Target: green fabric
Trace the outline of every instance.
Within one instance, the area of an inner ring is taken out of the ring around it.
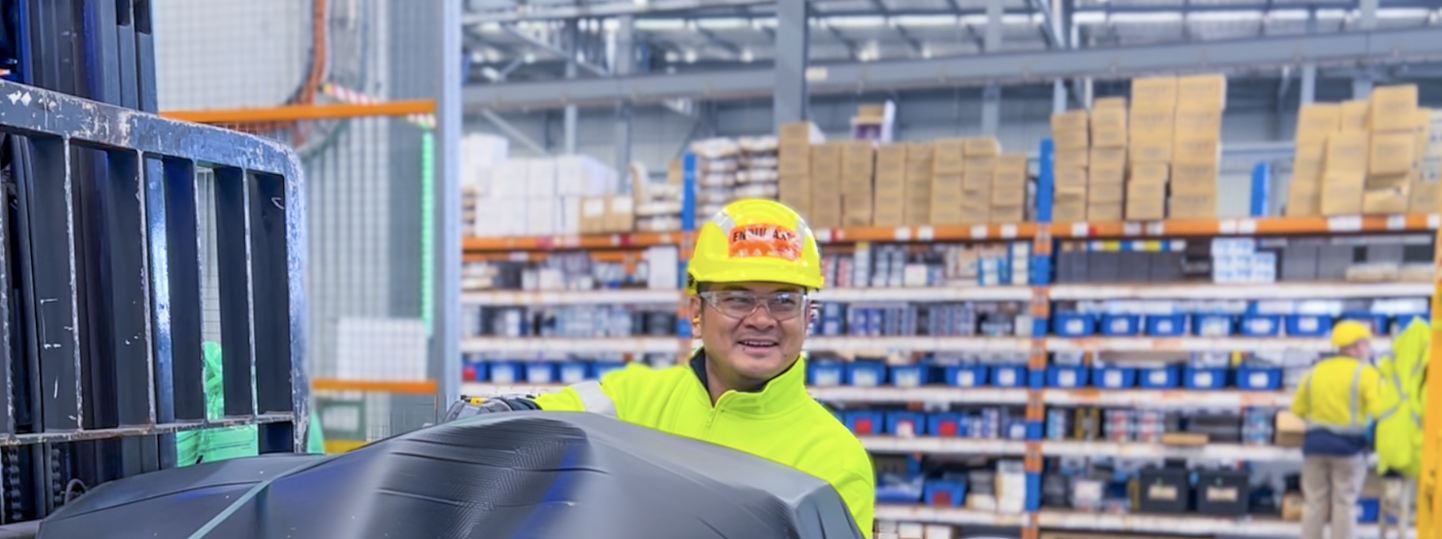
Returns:
[[[830,482],[846,502],[859,527],[868,538],[872,535],[875,499],[875,481],[871,459],[859,440],[829,411],[810,397],[805,387],[805,358],[757,392],[726,392],[713,408],[709,393],[690,366],[684,365],[657,371],[636,364],[605,377],[600,390],[614,402],[618,419],[672,433],[711,442],[777,461]],[[572,387],[561,392],[535,398],[538,405],[546,411],[586,411],[582,394]]]
[[[1379,366],[1384,382],[1396,397],[1390,404],[1388,414],[1377,423],[1376,441],[1380,473],[1395,472],[1417,478],[1421,470],[1424,435],[1420,420],[1425,409],[1426,388],[1423,379],[1430,355],[1431,329],[1427,323],[1419,319],[1415,319],[1394,342],[1392,354],[1384,358]]]
[[[213,462],[258,455],[257,427],[249,426],[209,429],[182,432],[177,435],[177,462],[179,466],[187,466],[203,462]],[[224,418],[224,396],[222,351],[219,343],[205,342],[203,346],[204,360],[203,368],[208,420],[218,420]],[[324,453],[324,439],[317,414],[312,409],[311,414],[308,453]]]

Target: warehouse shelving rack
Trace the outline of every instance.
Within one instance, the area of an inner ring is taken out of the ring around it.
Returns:
[[[1293,218],[1263,217],[1138,222],[1036,223],[814,229],[820,244],[1031,241],[1033,259],[1030,286],[827,289],[816,296],[820,301],[1029,301],[1035,334],[1016,337],[811,337],[807,349],[848,356],[933,351],[1014,351],[1030,355],[1025,389],[924,387],[920,388],[811,387],[819,400],[850,403],[979,404],[1026,406],[1027,440],[990,440],[872,436],[861,438],[870,451],[881,453],[1015,456],[1023,459],[1028,475],[1026,512],[1015,515],[936,507],[880,505],[876,519],[903,522],[1020,527],[1024,539],[1035,539],[1043,529],[1155,532],[1183,530],[1236,536],[1279,537],[1298,535],[1297,523],[1180,516],[1083,514],[1041,508],[1042,469],[1046,457],[1083,455],[1146,458],[1192,458],[1222,462],[1254,461],[1300,462],[1300,451],[1286,448],[1216,444],[1196,449],[1137,443],[1043,441],[1046,407],[1106,406],[1169,409],[1283,407],[1291,402],[1288,392],[1056,389],[1044,387],[1050,351],[1218,351],[1284,349],[1327,351],[1327,339],[1232,337],[1134,337],[1060,338],[1047,336],[1053,300],[1148,299],[1248,299],[1437,297],[1434,283],[1271,283],[1266,285],[1190,283],[1168,284],[1051,284],[1052,252],[1058,240],[1292,236],[1437,231],[1442,220],[1437,213],[1408,215]],[[679,285],[676,290],[618,290],[571,292],[467,292],[463,302],[484,305],[581,305],[607,303],[679,304],[678,338],[521,339],[469,338],[462,346],[463,351],[552,352],[677,352],[680,359],[696,348],[685,313],[687,297]],[[588,250],[616,254],[661,245],[681,246],[682,268],[694,241],[695,215],[690,215],[682,232],[527,238],[468,238],[463,246],[468,260],[541,260],[550,252]],[[466,384],[465,394],[534,393],[558,390],[560,386]],[[1050,182],[1050,143],[1045,141],[1040,154],[1038,192],[1045,193]],[[694,200],[695,157],[687,156],[687,200]],[[1044,222],[1050,206],[1047,195],[1037,200]]]

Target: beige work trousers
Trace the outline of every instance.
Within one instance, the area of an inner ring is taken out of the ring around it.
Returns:
[[[1356,506],[1365,482],[1368,469],[1364,454],[1350,457],[1307,456],[1304,461],[1301,485],[1306,503],[1302,527],[1302,539],[1324,539],[1324,530],[1329,521],[1331,525],[1331,539],[1353,539],[1357,519]]]

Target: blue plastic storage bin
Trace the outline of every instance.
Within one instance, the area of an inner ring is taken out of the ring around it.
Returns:
[[[593,369],[593,375],[596,380],[604,380],[607,375],[624,370],[627,366],[626,362],[614,361],[606,361],[604,362],[595,362]]]
[[[881,474],[875,487],[876,501],[882,503],[907,504],[917,504],[923,500],[925,480],[924,476],[918,475],[903,476],[896,474]]]
[[[891,384],[897,387],[918,387],[930,383],[929,376],[930,367],[926,365],[905,365],[891,367]]]
[[[849,430],[859,436],[867,436],[880,435],[886,432],[885,414],[880,411],[864,410],[845,411],[845,422]]]
[[[550,384],[556,382],[556,364],[549,362],[533,362],[526,365],[525,375],[528,383],[535,384]]]
[[[928,427],[927,431],[933,436],[944,437],[967,437],[967,432],[965,423],[962,419],[961,415],[953,412],[939,412],[928,415]]]
[[[488,364],[484,362],[466,362],[463,367],[463,380],[470,382],[484,382],[488,380],[489,371],[488,370]]]
[[[1026,372],[1026,367],[1023,365],[994,365],[990,367],[990,382],[993,387],[1008,388],[1022,387],[1027,383]]]
[[[1134,387],[1136,382],[1136,370],[1132,368],[1108,366],[1110,367],[1097,367],[1093,369],[1092,384],[1098,388],[1113,389],[1126,389]]]
[[[1174,389],[1180,385],[1180,367],[1175,365],[1168,366],[1140,369],[1138,373],[1139,385],[1145,389],[1155,389],[1159,390],[1168,389]]]
[[[1253,314],[1243,316],[1240,323],[1240,332],[1243,336],[1256,337],[1268,337],[1280,335],[1282,330],[1283,323],[1281,315],[1259,315]]]
[[[1110,336],[1135,336],[1141,333],[1141,318],[1139,315],[1123,314],[1108,314],[1101,318],[1100,331],[1103,335]]]
[[[856,361],[847,366],[848,373],[847,378],[848,385],[862,387],[876,387],[885,383],[887,378],[887,368],[884,363],[873,361]]]
[[[1172,314],[1170,315],[1150,315],[1146,317],[1146,334],[1150,336],[1181,336],[1185,335],[1187,327],[1187,314]]]
[[[887,424],[886,429],[887,433],[898,437],[915,436],[923,436],[927,434],[927,418],[925,414],[907,411],[890,411],[886,415]]]
[[[926,482],[924,496],[925,504],[930,506],[951,507],[959,507],[963,505],[967,491],[967,484],[957,482],[935,480]]]
[[[1054,365],[1048,367],[1046,374],[1047,378],[1046,382],[1047,387],[1055,388],[1070,389],[1082,387],[1088,385],[1088,376],[1089,372],[1086,367],[1080,366],[1071,367],[1067,366],[1058,366]]]
[[[1377,523],[1380,517],[1380,504],[1378,499],[1359,499],[1357,503],[1357,522],[1364,524],[1372,524]]]
[[[1232,316],[1225,314],[1203,314],[1199,313],[1193,315],[1192,331],[1195,335],[1219,337],[1231,336],[1235,331],[1235,324]]]
[[[808,384],[812,386],[827,387],[844,385],[846,380],[846,365],[840,362],[827,360],[821,360],[807,363],[808,373]]]
[[[985,385],[989,382],[987,377],[988,371],[987,367],[982,365],[970,365],[966,366],[948,366],[945,370],[946,384],[956,387],[976,387]]]
[[[564,384],[569,385],[578,383],[592,378],[592,366],[590,362],[576,361],[568,361],[559,364],[559,381]]]
[[[1187,367],[1185,375],[1185,387],[1189,389],[1200,390],[1214,390],[1226,388],[1229,369],[1223,368],[1201,368]]]
[[[1333,324],[1330,316],[1316,315],[1288,315],[1286,321],[1286,332],[1288,336],[1299,337],[1324,337],[1329,334]]]
[[[1092,315],[1079,313],[1063,313],[1054,315],[1053,322],[1054,330],[1058,336],[1071,337],[1081,337],[1094,335],[1096,320]]]
[[[1281,388],[1283,377],[1283,368],[1254,368],[1242,367],[1236,371],[1236,383],[1237,387],[1244,390],[1261,391],[1275,391]]]
[[[502,361],[492,363],[489,368],[490,374],[489,378],[492,383],[499,384],[515,384],[524,381],[526,377],[525,363],[514,361]]]

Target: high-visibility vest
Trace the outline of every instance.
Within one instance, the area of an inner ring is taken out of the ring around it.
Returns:
[[[1307,422],[1309,430],[1325,430],[1342,436],[1366,436],[1373,420],[1386,412],[1388,402],[1378,369],[1355,358],[1339,355],[1324,360],[1316,365],[1306,374],[1293,400],[1292,411]]]
[[[1426,395],[1425,375],[1429,360],[1431,331],[1428,323],[1420,319],[1415,319],[1394,342],[1392,353],[1384,358],[1379,365],[1379,370],[1390,397],[1386,411],[1377,419],[1376,442],[1380,473],[1396,472],[1413,478],[1420,474],[1424,439],[1422,422]]]
[[[601,383],[589,382],[574,385],[559,393],[540,396],[534,400],[545,411],[585,411],[610,415],[621,420],[722,445],[785,464],[831,483],[846,503],[856,523],[866,537],[872,536],[875,498],[875,479],[870,456],[855,435],[809,395],[805,387],[806,367],[804,357],[758,392],[725,392],[713,407],[707,388],[701,382],[696,367],[704,352],[698,352],[691,363],[658,371],[634,364],[627,369],[607,375]]]

